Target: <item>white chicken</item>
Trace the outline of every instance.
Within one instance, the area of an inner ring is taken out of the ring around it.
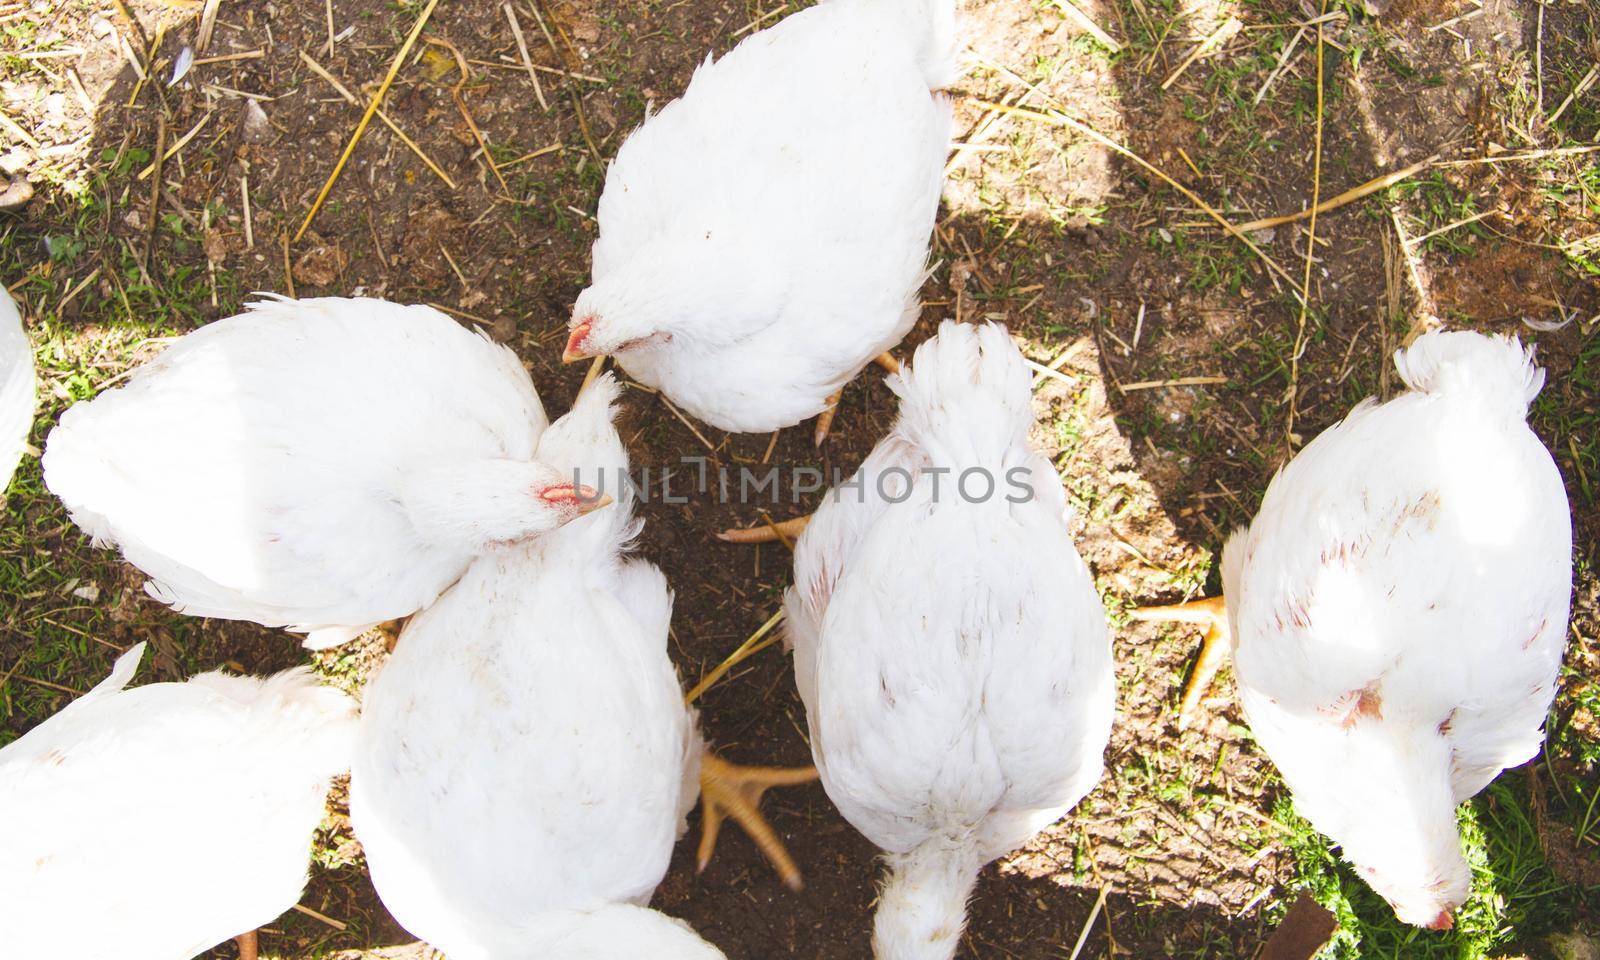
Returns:
[[[392,915],[407,929],[457,960],[519,960],[530,957],[646,957],[675,960],[723,956],[684,924],[646,907],[703,780],[708,813],[723,806],[744,824],[763,823],[745,805],[762,786],[812,778],[813,772],[745,770],[706,755],[666,651],[672,594],[656,566],[621,555],[641,524],[633,518],[625,452],[610,421],[617,382],[608,374],[598,379],[542,437],[538,454],[550,462],[571,464],[615,494],[616,504],[537,540],[489,551],[436,603],[409,623],[389,662],[366,690],[362,734],[352,772],[351,815],[377,890]]]
[[[1031,375],[1003,327],[947,324],[918,350],[908,372],[888,378],[901,403],[899,420],[849,484],[828,495],[795,547],[795,583],[785,599],[797,684],[807,710],[814,758],[829,796],[850,823],[886,852],[889,871],[875,919],[873,950],[878,960],[949,960],[965,929],[965,903],[983,865],[1020,845],[1073,808],[1101,775],[1114,711],[1114,682],[1108,632],[1101,601],[1068,533],[1065,498],[1052,463],[1030,447]]]
[[[576,298],[564,360],[611,354],[630,376],[661,391],[689,413],[720,429],[747,432],[775,430],[830,410],[845,382],[901,340],[915,322],[950,137],[951,109],[940,89],[955,79],[953,0],[826,0],[746,39],[720,60],[701,65],[681,99],[670,103],[627,138],[610,167],[598,210],[599,234],[593,248],[593,283]]]
[[[0,502],[25,449],[36,406],[36,379],[32,348],[16,304],[4,287],[0,285]]]
[[[329,780],[347,769],[356,732],[355,702],[301,667],[265,679],[206,673],[182,683],[157,683],[126,690],[146,646],[142,642],[119,658],[107,679],[0,752],[0,939],[6,957],[84,960],[183,960],[236,936],[246,960],[255,957],[255,930],[297,904],[306,882],[313,833],[323,816]]]
[[[96,543],[114,545],[150,578],[148,592],[184,614],[259,622],[309,633],[308,647],[342,643],[377,623],[405,616],[428,605],[487,547],[543,534],[599,505],[558,468],[535,460],[534,448],[547,421],[533,384],[515,354],[430,308],[366,299],[271,299],[184,336],[118,388],[69,409],[49,437],[43,463],[46,483]]]
[[[1280,770],[1302,815],[1343,848],[1343,855],[1407,924],[1446,930],[1469,892],[1470,873],[1457,832],[1456,807],[1488,785],[1500,772],[1536,756],[1564,649],[1571,587],[1571,527],[1565,490],[1552,457],[1524,420],[1545,376],[1517,341],[1469,332],[1430,332],[1394,356],[1408,392],[1382,404],[1367,400],[1305,447],[1271,482],[1254,521],[1227,541],[1222,560],[1223,598],[1140,612],[1142,619],[1190,619],[1208,623],[1207,642],[1183,705],[1187,721],[1230,643],[1238,689],[1256,740]]]

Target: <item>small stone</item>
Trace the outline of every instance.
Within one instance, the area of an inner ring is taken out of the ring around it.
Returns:
[[[16,146],[0,156],[0,172],[12,177],[19,175],[28,169],[35,159],[32,153],[24,147]]]
[[[272,139],[273,131],[263,108],[254,99],[246,99],[242,108],[240,126],[242,136],[247,143],[262,143]]]
[[[31,200],[34,194],[34,189],[27,179],[22,177],[16,177],[9,180],[6,186],[0,190],[0,211],[11,211],[21,209]]]
[[[618,124],[615,112],[611,105],[604,98],[596,98],[591,105],[592,111],[606,130],[614,130]]]

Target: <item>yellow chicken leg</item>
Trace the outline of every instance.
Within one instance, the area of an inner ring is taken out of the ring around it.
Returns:
[[[809,514],[777,522],[769,522],[761,526],[749,528],[730,528],[717,534],[718,539],[731,543],[752,544],[780,541],[792,549],[794,542],[804,530],[811,519]]]
[[[760,798],[769,787],[802,784],[816,779],[819,775],[814,767],[798,768],[744,767],[727,762],[708,752],[702,758],[700,772],[702,819],[702,835],[697,858],[698,870],[703,871],[711,859],[723,819],[729,815],[742,827],[772,864],[785,885],[795,891],[801,891],[803,884],[800,872],[778,836],[759,811]]]
[[[258,942],[257,931],[252,930],[235,938],[239,948],[239,960],[257,960],[258,954]]]
[[[829,435],[838,405],[842,397],[842,388],[827,397],[825,409],[818,415],[814,430],[814,445],[820,447],[825,441]]]
[[[1202,700],[1229,651],[1229,628],[1224,597],[1218,596],[1175,605],[1139,608],[1131,611],[1130,616],[1136,620],[1156,622],[1179,622],[1203,624],[1205,628],[1201,650],[1181,700],[1177,727],[1182,730],[1189,726],[1198,710]]]
[[[754,544],[779,541],[792,548],[793,544],[810,520],[810,516],[802,516],[779,522],[751,528],[731,528],[718,534],[718,538],[731,543]],[[815,445],[820,446],[828,436],[843,389],[828,397],[828,406],[818,417],[814,434]],[[898,373],[901,369],[901,363],[892,353],[884,352],[875,357],[873,362],[890,373]]]
[[[827,406],[818,416],[814,431],[814,444],[820,447],[829,434],[834,417],[843,392],[842,388],[827,398]],[[902,365],[892,353],[883,352],[871,361],[889,373],[898,373]]]

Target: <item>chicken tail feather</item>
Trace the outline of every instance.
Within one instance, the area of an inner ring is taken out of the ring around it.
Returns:
[[[1532,347],[1525,347],[1517,337],[1491,336],[1469,331],[1432,331],[1421,336],[1409,347],[1396,352],[1395,365],[1402,379],[1413,390],[1478,402],[1496,410],[1505,410],[1520,419],[1525,417],[1529,406],[1543,387],[1546,372],[1535,364]]]

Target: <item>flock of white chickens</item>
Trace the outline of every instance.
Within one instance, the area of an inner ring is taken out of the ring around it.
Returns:
[[[455,959],[722,957],[685,924],[647,907],[698,795],[705,802],[706,854],[724,815],[741,822],[794,886],[800,873],[755,807],[764,788],[809,779],[813,772],[736,767],[705,751],[667,651],[672,595],[665,573],[627,551],[640,526],[629,487],[596,491],[579,478],[620,475],[629,459],[612,421],[621,385],[602,375],[552,424],[517,356],[432,309],[363,299],[267,300],[183,337],[117,387],[69,409],[47,438],[43,475],[82,529],[147,574],[150,594],[180,612],[304,631],[308,646],[337,645],[382,622],[411,617],[360,707],[303,668],[262,680],[214,673],[129,689],[143,644],[122,655],[107,680],[0,752],[0,954],[19,960],[182,960],[235,936],[252,957],[255,930],[298,902],[330,778],[350,769],[350,814],[380,897],[401,925]],[[1359,407],[1311,443],[1270,483],[1257,518],[1224,548],[1221,598],[1142,614],[1210,625],[1186,718],[1220,657],[1230,652],[1247,719],[1304,813],[1409,924],[1447,929],[1471,882],[1456,830],[1456,805],[1538,751],[1568,628],[1571,529],[1562,479],[1524,417],[1544,377],[1517,341],[1430,331],[1394,357],[1409,393]],[[844,496],[829,496],[798,540],[785,612],[817,773],[840,812],[887,855],[871,948],[879,960],[946,960],[955,954],[979,870],[1068,813],[1099,779],[1116,708],[1112,652],[1102,601],[1072,541],[1056,468],[1030,447],[1031,373],[1003,327],[945,324],[890,381],[901,411]],[[843,386],[914,324],[949,137],[955,30],[951,0],[827,0],[745,40],[631,136],[608,171],[590,286],[576,300],[565,357],[605,356],[697,417],[727,431],[770,431],[825,412]],[[0,477],[10,477],[34,411],[31,350],[9,299],[0,327]],[[1024,482],[1031,495],[967,499],[936,480],[975,470]]]

